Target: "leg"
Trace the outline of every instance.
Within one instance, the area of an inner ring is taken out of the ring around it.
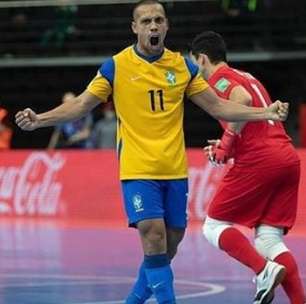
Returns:
[[[176,254],[179,243],[183,240],[184,235],[187,222],[187,214],[186,212],[187,202],[188,184],[187,179],[181,179],[177,180],[173,180],[163,181],[161,184],[163,192],[163,200],[164,219],[166,226],[167,255],[170,262]]]
[[[165,207],[165,220],[167,228],[167,253],[171,261],[176,254],[179,243],[181,242],[184,236],[187,223],[187,203],[188,183],[187,179],[181,179],[177,180],[167,181],[167,188],[164,205]]]
[[[267,304],[271,302],[274,296],[274,289],[282,280],[285,272],[285,268],[275,263],[269,262],[259,254],[244,235],[230,223],[217,220],[207,217],[203,227],[203,233],[210,243],[226,252],[226,253],[254,271],[257,276],[257,292],[255,297],[254,304]]]
[[[137,227],[139,231],[145,256],[144,259],[144,267],[146,276],[150,287],[157,300],[158,303],[175,303],[175,298],[173,284],[173,275],[167,253],[167,237],[165,224],[163,219],[155,219],[151,220],[145,220],[138,223]]]
[[[146,300],[150,298],[152,294],[152,292],[147,279],[145,271],[145,266],[143,261],[138,271],[138,275],[135,283],[125,302],[127,304],[143,304]]]
[[[284,227],[287,231],[294,225],[297,209],[298,188],[300,176],[300,167],[299,164],[274,170],[274,174],[276,174],[276,183],[273,187],[275,190],[270,196],[268,208],[265,212],[259,223],[263,223],[256,230],[255,244],[258,251],[264,256],[286,267],[287,273],[283,282],[282,285],[292,304],[301,304],[306,302],[305,297],[305,292],[299,274],[297,265],[293,256],[283,241]]]
[[[164,199],[162,182],[149,180],[137,180],[133,181],[123,181],[122,186],[124,195],[126,212],[131,226],[137,226],[141,238],[145,256],[144,260],[139,270],[138,277],[126,301],[129,304],[141,304],[152,295],[150,278],[148,276],[148,272],[153,274],[153,268],[161,268],[157,266],[163,266],[172,275],[167,254],[167,241],[166,230],[164,220],[164,207],[163,203]],[[172,278],[164,280],[171,285]],[[153,283],[154,287],[157,285]]]
[[[285,278],[282,283],[284,289],[290,300],[290,304],[304,304],[306,301],[305,294],[301,280],[296,262],[293,256],[289,250],[284,243],[283,240],[284,229],[265,225],[261,225],[256,228],[255,241],[255,245],[258,252],[265,257],[278,263],[285,266],[287,271]]]
[[[185,233],[185,229],[183,228],[167,228],[167,254],[170,260],[171,261],[174,257],[176,255],[179,243],[181,242],[183,238]]]
[[[266,260],[262,256],[258,254],[249,241],[239,230],[234,227],[232,223],[217,220],[207,217],[204,224],[203,229],[203,234],[211,244],[220,249],[226,252],[226,253],[254,271],[258,275],[264,268],[266,264]]]
[[[152,292],[148,284],[147,278],[145,272],[145,268],[144,263],[142,263],[138,273],[138,277],[133,289],[128,298],[125,304],[141,304],[151,297]],[[167,254],[170,261],[174,258],[179,244],[183,238],[186,229],[167,228],[166,232],[167,234]]]
[[[142,263],[138,273],[138,277],[133,289],[133,292],[131,292],[125,304],[141,304],[151,297],[152,293],[151,289],[148,285],[147,276],[146,278],[144,263]],[[186,229],[171,228],[167,228],[166,232],[167,234],[167,254],[170,261],[174,258],[179,244],[183,238]]]

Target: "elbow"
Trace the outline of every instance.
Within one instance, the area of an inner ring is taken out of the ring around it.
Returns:
[[[220,120],[229,121],[225,116],[217,112],[211,114],[216,120]]]
[[[226,113],[222,113],[224,112],[221,107],[220,109],[218,108],[213,108],[215,109],[211,109],[209,113],[211,116],[217,120],[223,120],[228,121],[228,119],[226,117]]]

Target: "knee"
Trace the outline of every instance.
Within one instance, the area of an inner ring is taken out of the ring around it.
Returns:
[[[260,225],[260,226],[256,228],[255,241],[254,240],[256,250],[263,256],[272,260],[273,260],[282,253],[285,252],[289,251],[283,241],[283,230],[284,229],[275,227],[264,225]]]
[[[144,229],[139,229],[140,231],[141,236],[145,254],[154,254],[165,253],[166,251],[166,235],[165,230],[160,227],[157,225],[152,224]]]
[[[146,234],[145,237],[145,238],[149,243],[159,245],[165,242],[165,237],[166,237],[164,232],[162,231],[156,230],[152,230]]]
[[[211,218],[207,216],[203,225],[202,230],[203,234],[208,241],[209,243],[218,248],[219,248],[219,240],[220,236],[224,230],[232,226],[232,224],[228,222],[216,220]]]

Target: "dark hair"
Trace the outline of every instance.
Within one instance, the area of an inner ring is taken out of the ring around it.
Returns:
[[[164,9],[165,9],[161,2],[158,0],[141,0],[139,1],[134,5],[132,13],[133,18],[134,18],[136,10],[137,10],[137,8],[143,5],[158,4],[162,5]]]
[[[216,64],[222,61],[227,61],[226,54],[226,45],[221,35],[215,32],[211,31],[205,31],[195,37],[190,45],[190,50],[195,57],[197,58],[201,52],[202,53],[206,55],[207,55],[210,60],[213,64]]]

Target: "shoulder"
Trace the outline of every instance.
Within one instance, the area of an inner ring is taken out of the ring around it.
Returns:
[[[102,68],[107,70],[112,69],[114,69],[115,63],[117,60],[130,54],[131,52],[132,46],[129,46],[113,56],[106,59],[102,62],[100,69],[102,69]]]
[[[216,90],[221,93],[225,93],[228,89],[232,89],[233,87],[238,85],[236,74],[235,70],[227,66],[223,66],[223,67],[217,69],[208,80],[209,84]]]
[[[131,45],[127,47],[112,57],[116,61],[121,59],[124,58],[131,56],[133,52],[133,46]]]
[[[199,70],[198,66],[191,61],[192,60],[188,58],[183,56],[180,52],[174,52],[168,49],[165,49],[165,58],[172,62],[173,65],[180,65],[187,69],[191,77],[192,78],[196,76],[198,74]]]
[[[192,61],[192,60],[186,57],[184,57],[184,61],[192,78],[193,78],[197,75],[199,71],[199,67],[195,64]]]
[[[102,76],[108,80],[110,84],[112,84],[114,79],[115,65],[113,57],[106,59],[101,65],[99,69],[99,72],[101,76]]]

